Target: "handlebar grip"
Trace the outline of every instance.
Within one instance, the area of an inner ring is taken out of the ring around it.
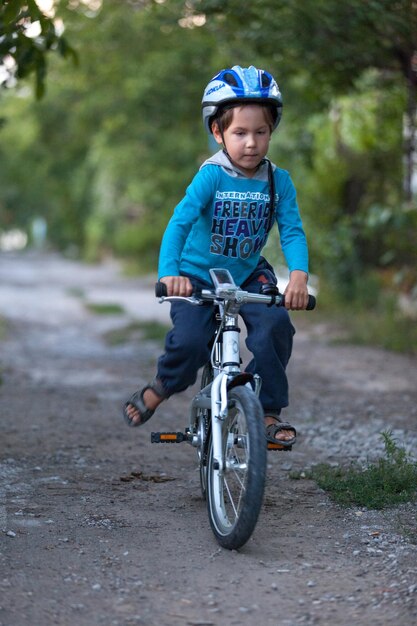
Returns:
[[[309,294],[307,307],[306,308],[307,311],[313,310],[315,308],[316,304],[316,299],[314,295]],[[285,297],[286,296],[282,295],[281,306],[285,306]]]
[[[155,296],[158,298],[163,297],[167,297],[168,294],[166,284],[159,281],[155,284]]]
[[[316,299],[314,295],[309,294],[308,303],[306,309],[307,310],[312,310],[315,308],[316,304]]]

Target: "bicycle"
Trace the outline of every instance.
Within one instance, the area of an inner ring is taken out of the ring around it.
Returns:
[[[214,290],[204,290],[189,297],[167,296],[165,284],[157,282],[155,291],[160,302],[182,300],[196,306],[209,302],[216,307],[216,331],[213,341],[210,360],[203,369],[200,391],[193,398],[190,409],[190,425],[182,432],[151,432],[152,443],[174,443],[187,442],[197,449],[202,496],[207,502],[210,525],[219,544],[226,549],[238,549],[248,541],[256,526],[263,500],[267,460],[267,449],[286,450],[279,442],[266,445],[263,410],[259,398],[261,383],[259,375],[241,371],[238,316],[241,306],[247,303],[258,303],[271,306],[284,306],[284,297],[274,285],[270,285],[268,293],[255,294],[237,288],[228,270],[214,268],[209,271],[214,285]],[[310,295],[308,309],[314,309],[315,297]]]

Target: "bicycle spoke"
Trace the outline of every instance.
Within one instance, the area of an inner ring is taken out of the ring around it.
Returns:
[[[229,501],[232,507],[235,514],[235,518],[237,518],[238,514],[239,506],[239,502],[237,508],[235,507],[234,502],[228,483],[226,479],[225,479],[224,483],[227,493],[229,496]]]

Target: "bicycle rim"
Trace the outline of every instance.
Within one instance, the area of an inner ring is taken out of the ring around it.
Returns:
[[[209,447],[207,474],[207,500],[210,523],[217,540],[224,547],[230,549],[238,549],[246,543],[252,534],[257,522],[263,499],[266,469],[266,446],[262,406],[254,392],[246,387],[236,387],[229,392],[228,413],[223,425],[222,434],[222,443],[224,458],[224,471],[220,472],[214,468],[212,440]]]

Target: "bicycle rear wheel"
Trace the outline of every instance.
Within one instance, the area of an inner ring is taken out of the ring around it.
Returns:
[[[249,388],[241,386],[232,389],[228,395],[228,414],[224,421],[222,431],[222,443],[225,465],[222,472],[215,468],[212,440],[210,440],[207,471],[207,497],[208,511],[211,527],[220,545],[228,549],[238,549],[248,541],[256,525],[263,500],[266,470],[266,446],[263,411],[257,396]]]
[[[199,438],[200,443],[197,451],[199,463],[200,484],[202,497],[205,501],[206,498],[207,470],[207,460],[208,440],[211,429],[210,430],[211,422],[211,411],[208,409],[198,409],[197,414],[197,419],[195,427]],[[204,389],[207,385],[213,381],[213,369],[210,362],[209,362],[204,366],[201,378],[201,389]]]

